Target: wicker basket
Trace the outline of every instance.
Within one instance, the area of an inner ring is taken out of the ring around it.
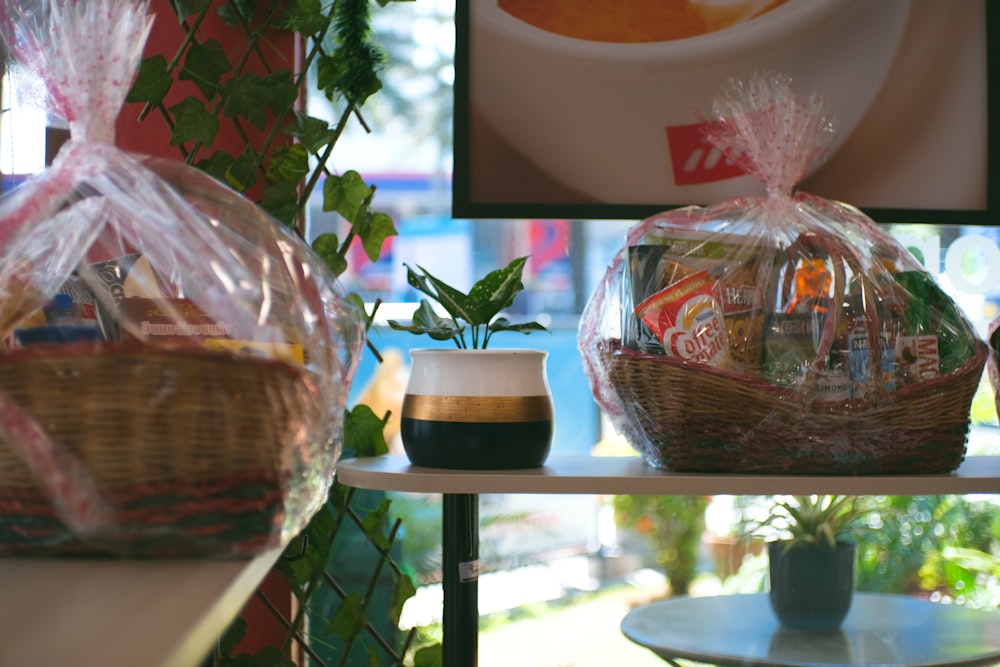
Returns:
[[[0,442],[0,554],[108,552],[136,556],[249,555],[276,544],[288,519],[289,499],[298,486],[316,483],[302,473],[317,465],[314,444],[302,434],[316,434],[325,421],[321,398],[307,372],[277,361],[232,356],[195,348],[173,349],[106,345],[86,350],[77,346],[25,348],[0,357],[0,389],[36,420],[55,444],[79,459],[113,513],[114,530],[84,544],[59,520],[52,499],[37,483],[32,471],[6,443]]]
[[[704,366],[696,366],[665,355],[645,354],[621,347],[617,342],[606,341],[599,348],[600,361],[631,422],[653,447],[644,454],[651,465],[677,472],[736,472],[770,474],[841,474],[946,473],[954,471],[964,459],[969,426],[969,411],[989,352],[985,344],[977,341],[975,354],[960,369],[932,380],[910,385],[886,396],[877,404],[810,404],[800,393],[770,385],[760,380]]]

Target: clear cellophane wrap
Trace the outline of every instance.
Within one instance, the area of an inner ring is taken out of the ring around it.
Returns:
[[[578,342],[595,399],[614,426],[652,465],[673,470],[822,473],[863,473],[954,470],[964,458],[969,406],[985,361],[983,346],[970,322],[913,255],[855,207],[795,190],[795,184],[825,159],[837,128],[820,96],[797,97],[789,77],[765,71],[742,80],[730,80],[715,101],[705,135],[721,152],[763,182],[766,194],[745,196],[705,207],[691,206],[663,212],[635,224],[588,302],[580,326]]]
[[[39,106],[68,125],[70,136],[49,167],[0,199],[0,503],[0,553],[100,551],[126,555],[244,555],[286,544],[326,500],[341,449],[344,407],[364,337],[363,316],[345,298],[333,277],[303,241],[249,201],[200,171],[177,162],[124,152],[114,145],[114,124],[136,73],[152,20],[146,2],[58,0],[25,3],[4,0],[0,33],[15,63],[11,73]]]

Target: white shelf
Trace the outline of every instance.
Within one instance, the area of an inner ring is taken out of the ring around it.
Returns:
[[[282,552],[276,548],[250,560],[129,560],[109,558],[0,558],[0,665],[73,665],[77,667],[194,667],[201,664],[225,629],[238,614]]]
[[[412,466],[404,455],[341,460],[338,467],[338,482],[356,488],[407,492],[457,494],[585,494],[608,495],[630,494],[641,495],[749,495],[823,493],[839,493],[856,495],[967,494],[1000,494],[1000,456],[970,456],[954,474],[846,476],[807,476],[671,473],[652,468],[637,457],[550,457],[544,467],[524,470],[475,471],[435,469]]]

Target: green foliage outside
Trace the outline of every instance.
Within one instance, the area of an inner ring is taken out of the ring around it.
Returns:
[[[613,502],[616,522],[619,526],[629,528],[649,540],[656,561],[667,578],[671,595],[686,595],[697,573],[701,536],[705,526],[705,512],[709,499],[704,496],[672,496],[620,495],[614,497]]]
[[[938,594],[958,601],[1000,606],[998,590],[1000,577],[1000,514],[996,503],[974,496],[932,495],[928,496],[891,496],[869,499],[873,509],[887,516],[878,530],[868,531],[863,541],[858,543],[858,590],[912,594]]]

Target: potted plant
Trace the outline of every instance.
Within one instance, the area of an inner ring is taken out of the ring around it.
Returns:
[[[865,512],[857,497],[838,495],[800,495],[778,500],[772,506],[768,517],[754,526],[751,535],[761,535],[770,530],[778,537],[768,543],[771,606],[780,623],[787,628],[825,631],[839,628],[850,608],[854,593],[856,546],[850,535],[859,527]]]
[[[411,349],[411,370],[401,411],[401,437],[406,454],[414,465],[458,469],[515,469],[542,466],[550,450],[553,433],[553,405],[545,371],[546,351],[518,349],[486,349],[494,334],[501,332],[529,333],[547,330],[537,322],[514,324],[500,314],[524,288],[521,278],[527,257],[519,257],[503,268],[494,270],[475,283],[467,294],[449,285],[418,266],[416,270],[406,264],[408,283],[424,295],[409,324],[390,319],[389,327],[440,341],[454,341],[455,349]],[[435,302],[446,314],[439,314],[431,302]]]

